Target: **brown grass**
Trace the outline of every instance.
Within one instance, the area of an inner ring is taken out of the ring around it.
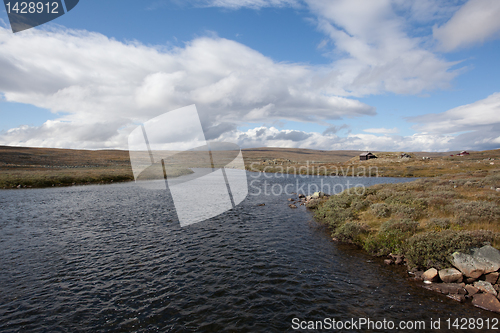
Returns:
[[[420,179],[409,183],[381,184],[370,187],[363,196],[346,191],[339,195],[330,197],[314,207],[315,217],[329,226],[334,236],[341,240],[348,240],[377,255],[385,255],[391,252],[407,254],[411,264],[424,267],[428,264],[444,266],[449,265],[447,255],[456,250],[479,244],[485,240],[490,241],[495,247],[500,248],[500,193],[495,189],[500,188],[500,168],[477,172],[470,172]],[[458,244],[446,243],[451,240],[456,240]],[[433,251],[432,246],[437,246],[440,250]],[[429,234],[431,239],[425,237]]]
[[[242,150],[247,170],[256,171],[296,173],[323,175],[388,176],[393,177],[432,177],[468,173],[468,176],[478,176],[498,168],[500,163],[500,150],[473,152],[468,156],[460,157],[449,157],[450,153],[410,153],[412,159],[399,159],[400,153],[374,152],[379,158],[366,161],[359,161],[360,151],[333,151],[290,148],[256,148]],[[65,185],[133,180],[128,151],[118,150],[86,150],[12,147],[0,146],[0,188],[13,188],[19,185],[24,186],[40,187],[61,184]],[[422,160],[423,156],[431,157],[431,160]],[[476,195],[489,196],[486,193]]]

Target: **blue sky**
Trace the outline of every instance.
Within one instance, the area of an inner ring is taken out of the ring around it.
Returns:
[[[1,10],[0,48],[0,145],[77,148],[127,148],[127,136],[137,124],[169,111],[196,103],[208,139],[230,141],[245,147],[275,146],[332,149],[439,151],[466,149],[500,149],[500,67],[497,60],[500,49],[500,2],[496,0],[355,0],[210,0],[176,1],[82,0],[72,11],[45,25],[14,34],[10,31],[6,10]]]

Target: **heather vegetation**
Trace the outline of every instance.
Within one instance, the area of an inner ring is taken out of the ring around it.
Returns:
[[[64,149],[11,147],[0,146],[0,189],[48,187],[106,183],[134,180],[128,152],[119,150],[101,150],[97,151]],[[169,170],[169,176],[178,176],[190,173],[188,169],[179,169]]]
[[[500,170],[492,170],[488,172],[462,174],[422,179],[407,183],[389,184],[381,184],[369,187],[363,195],[358,195],[350,190],[307,206],[313,209],[316,219],[328,225],[334,238],[340,241],[356,244],[374,255],[381,256],[391,253],[405,255],[410,266],[423,268],[430,267],[450,267],[449,256],[455,251],[466,251],[472,247],[488,243],[500,248],[500,193],[495,189],[500,188]]]

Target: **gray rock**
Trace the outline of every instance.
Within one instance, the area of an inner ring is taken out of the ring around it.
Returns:
[[[483,309],[500,313],[500,302],[494,295],[487,293],[483,293],[485,294],[478,294],[474,295],[472,303],[475,306]]]
[[[496,272],[494,272],[485,275],[485,280],[493,285],[497,283],[500,273]]]
[[[448,269],[443,269],[439,271],[439,276],[441,280],[445,283],[462,282],[463,278],[463,277],[462,273],[458,270],[454,268],[446,268]]]
[[[481,275],[497,271],[500,267],[500,251],[488,245],[481,248],[472,249],[472,254],[465,254],[457,252],[453,253],[452,258],[452,264],[458,269],[467,277],[478,279]]]
[[[463,282],[468,283],[466,284],[471,284],[477,280],[477,278],[475,278],[465,277]]]
[[[473,286],[479,290],[485,293],[489,293],[494,295],[497,296],[497,292],[489,282],[485,281],[476,281]]]
[[[467,292],[463,285],[462,284],[454,283],[435,283],[437,284],[433,284],[424,286],[424,288],[447,295],[450,294],[454,294],[465,295]]]
[[[393,264],[393,260],[391,259],[385,259],[384,262],[384,264],[389,265]]]
[[[323,192],[319,191],[320,192],[315,192],[312,196],[313,199],[321,198],[324,197],[325,194]]]
[[[472,296],[478,293],[479,291],[479,289],[471,285],[466,285],[465,288],[469,296]]]
[[[424,281],[435,282],[439,280],[439,278],[438,271],[434,268],[430,268],[422,274]]]
[[[465,295],[459,294],[449,294],[446,296],[456,301],[461,303],[465,302],[465,298],[466,299]]]

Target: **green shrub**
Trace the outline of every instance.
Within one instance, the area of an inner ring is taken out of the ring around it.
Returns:
[[[385,200],[385,203],[389,205],[412,205],[414,202],[415,198],[411,193],[405,192],[395,192],[389,197]]]
[[[316,209],[318,208],[321,201],[318,199],[313,199],[309,200],[306,204],[306,207],[310,209]]]
[[[332,196],[320,205],[316,206],[316,210],[314,214],[315,218],[329,225],[334,230],[348,220],[358,220],[358,213],[361,208],[368,206],[369,202],[363,199],[363,196],[358,196],[354,194],[349,194],[346,192],[340,193],[342,194]]]
[[[448,218],[431,218],[428,223],[428,225],[429,227],[434,229],[437,231],[445,230],[450,228],[452,223],[451,224],[451,220]]]
[[[447,208],[452,210],[454,215],[457,219],[460,224],[465,224],[477,222],[490,222],[497,221],[500,217],[500,207],[494,203],[487,201],[476,201],[456,200],[451,207]]]
[[[380,232],[376,234],[368,236],[364,243],[363,248],[368,252],[374,255],[381,256],[387,255],[390,253],[403,253],[403,247],[405,240],[409,237],[408,233],[403,233],[402,231],[395,229],[397,230],[390,230],[386,232]]]
[[[438,232],[434,231],[418,234],[413,236],[406,241],[405,248],[405,255],[408,260],[409,267],[416,267],[425,268],[434,267],[439,269],[451,266],[449,260],[452,253],[456,251],[465,252],[469,251],[472,247],[480,247],[489,242],[491,242],[498,236],[494,232],[481,230],[475,231],[465,231],[445,230]]]
[[[480,181],[480,185],[488,187],[492,187],[499,188],[500,186],[500,172],[495,172],[497,173],[490,174]]]
[[[394,190],[390,188],[382,188],[382,189],[377,191],[376,196],[378,200],[383,201],[390,197],[394,192]]]
[[[425,215],[425,209],[422,207],[417,206],[397,205],[390,205],[389,207],[392,213],[392,215],[398,218],[403,219],[408,219],[417,220],[421,218]]]
[[[388,217],[390,216],[391,212],[391,211],[387,204],[383,203],[375,203],[370,206],[371,210],[373,214],[374,215],[379,218]]]
[[[339,241],[344,242],[353,243],[358,245],[362,245],[361,235],[368,233],[369,229],[367,225],[365,224],[348,221],[339,227],[338,226],[332,236],[338,239]]]
[[[370,205],[370,202],[362,197],[361,197],[357,195],[353,195],[355,196],[351,199],[351,203],[350,206],[353,211],[358,212],[366,210]]]
[[[392,219],[385,222],[381,225],[380,230],[382,232],[387,232],[391,230],[398,230],[404,233],[409,232],[413,234],[414,233],[415,233],[419,225],[419,223],[413,220],[409,219],[404,219],[394,220]]]

